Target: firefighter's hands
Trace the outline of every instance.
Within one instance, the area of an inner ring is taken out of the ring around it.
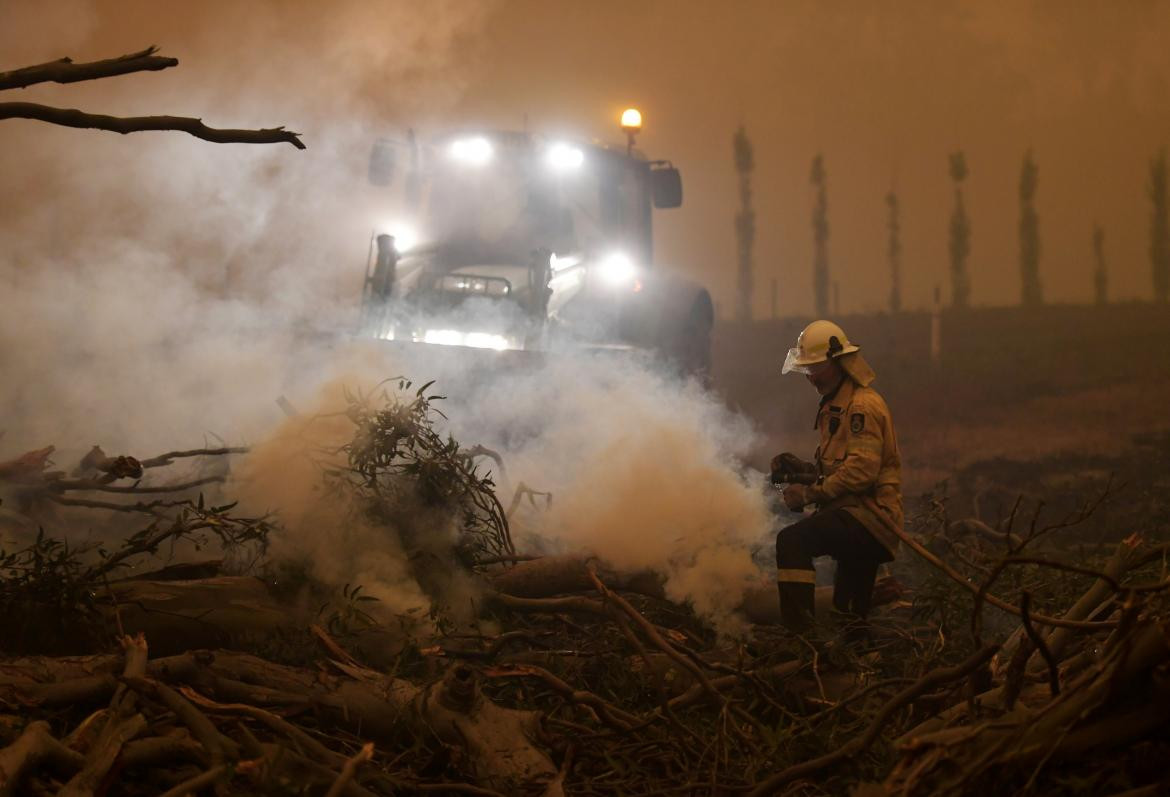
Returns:
[[[806,462],[790,452],[784,452],[773,457],[770,464],[772,484],[781,484],[793,481],[795,476],[815,473],[816,467],[812,463]]]
[[[813,463],[805,461],[790,452],[783,452],[773,457],[770,464],[771,471],[789,473],[795,474],[815,472],[816,467]]]
[[[807,486],[799,484],[789,484],[782,492],[782,497],[788,509],[795,512],[801,511],[809,502],[807,492]]]

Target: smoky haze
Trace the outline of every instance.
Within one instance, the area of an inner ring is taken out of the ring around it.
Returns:
[[[365,184],[366,161],[374,134],[411,124],[435,128],[456,119],[490,6],[356,3],[293,6],[282,3],[172,8],[164,20],[148,5],[79,4],[49,15],[29,4],[16,13],[25,39],[5,43],[22,64],[46,61],[67,51],[79,61],[128,52],[155,41],[181,59],[181,68],[81,85],[37,87],[21,99],[124,115],[163,113],[198,116],[217,126],[259,127],[283,124],[304,134],[309,148],[214,146],[179,134],[126,137],[24,124],[4,126],[3,171],[9,186],[2,223],[7,242],[0,271],[9,309],[0,324],[6,376],[6,447],[16,451],[55,443],[63,466],[97,442],[110,451],[154,452],[216,440],[254,445],[230,488],[251,512],[278,511],[284,526],[273,542],[279,555],[308,557],[325,581],[362,584],[394,611],[419,607],[422,597],[383,531],[356,524],[349,508],[322,500],[317,465],[296,456],[297,421],[284,420],[273,399],[283,395],[309,415],[338,406],[342,385],[361,390],[397,373],[438,382],[457,437],[497,448],[510,464],[509,482],[553,492],[554,508],[529,523],[530,545],[592,553],[621,568],[664,570],[667,592],[723,626],[758,572],[750,552],[771,527],[760,476],[738,470],[755,437],[752,428],[702,391],[632,362],[607,363],[571,354],[513,373],[476,378],[425,353],[349,345],[344,338],[357,327],[362,270],[370,233],[388,210],[387,200]],[[345,431],[326,426],[334,449],[345,441]]]
[[[812,307],[809,161],[823,152],[829,177],[830,260],[845,312],[879,309],[886,290],[882,197],[894,185],[902,198],[906,305],[923,307],[946,272],[946,228],[951,196],[946,153],[962,147],[970,165],[966,199],[973,226],[972,275],[974,304],[1014,303],[1017,299],[1016,190],[1022,153],[1032,146],[1040,171],[1041,275],[1049,301],[1087,301],[1092,297],[1092,224],[1104,227],[1114,298],[1149,298],[1147,160],[1170,139],[1170,53],[1161,36],[1170,25],[1170,4],[1164,0],[1043,2],[640,2],[255,3],[9,2],[0,43],[11,67],[57,57],[98,58],[156,43],[183,61],[179,69],[103,82],[27,90],[22,97],[105,111],[189,113],[223,125],[284,125],[307,134],[308,153],[207,145],[172,135],[119,136],[54,130],[34,122],[8,121],[0,129],[4,175],[3,226],[8,251],[77,255],[89,246],[88,232],[152,235],[177,258],[217,262],[198,269],[201,282],[232,291],[270,292],[270,269],[257,263],[287,260],[288,251],[321,255],[335,292],[353,291],[366,235],[379,216],[377,194],[354,203],[371,135],[385,130],[483,124],[572,132],[617,142],[616,114],[627,103],[643,107],[647,125],[639,143],[650,156],[672,158],[683,170],[688,194],[683,209],[658,215],[659,259],[709,284],[721,308],[730,308],[734,294],[732,131],[742,121],[755,142],[758,222],[755,313],[768,312],[768,283],[777,279],[781,314],[808,314]]]
[[[766,311],[768,281],[778,279],[781,314],[808,314],[812,302],[809,161],[822,152],[828,174],[830,260],[845,312],[876,310],[887,293],[883,196],[895,184],[902,201],[904,303],[921,308],[944,275],[950,199],[946,153],[962,147],[971,169],[965,194],[973,228],[971,268],[975,304],[1011,303],[1017,299],[1016,186],[1023,151],[1032,146],[1040,171],[1041,278],[1050,301],[1086,301],[1092,296],[1092,222],[1105,227],[1114,297],[1148,297],[1146,165],[1170,130],[1170,56],[1161,37],[1170,23],[1169,3],[879,2],[875,3],[513,2],[61,2],[50,4],[6,0],[0,42],[6,69],[63,57],[92,61],[156,45],[182,63],[174,70],[17,92],[18,98],[103,113],[190,115],[222,127],[286,126],[304,134],[309,149],[209,144],[178,133],[122,136],[14,120],[0,123],[0,286],[6,301],[0,324],[7,450],[56,444],[71,456],[93,444],[140,453],[198,444],[211,433],[233,443],[266,441],[283,420],[272,399],[284,393],[304,407],[318,406],[321,387],[431,369],[420,360],[356,364],[333,357],[321,338],[354,328],[369,233],[388,213],[387,198],[364,181],[371,140],[383,132],[483,124],[621,141],[614,126],[623,105],[640,105],[647,123],[638,147],[681,167],[687,191],[683,209],[658,214],[656,242],[661,262],[707,284],[722,307],[732,307],[735,188],[730,136],[742,121],[756,146],[756,315]],[[712,596],[711,613],[725,610],[748,577],[747,548],[767,530],[759,491],[731,463],[754,443],[751,430],[704,399],[641,369],[622,382],[586,363],[501,386],[473,386],[451,415],[467,442],[499,443],[534,487],[556,491],[554,539],[567,548],[587,537],[601,555],[629,554],[628,566],[670,560],[673,594]],[[498,436],[525,412],[541,421],[529,445],[514,445]],[[580,520],[587,508],[615,532],[603,539]]]

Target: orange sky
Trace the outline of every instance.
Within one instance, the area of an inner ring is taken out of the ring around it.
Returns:
[[[1094,220],[1104,225],[1114,296],[1149,298],[1147,163],[1170,138],[1170,2],[1159,0],[1028,2],[917,0],[858,2],[651,2],[644,0],[446,2],[102,2],[1,0],[9,22],[0,34],[1,69],[71,54],[79,60],[111,56],[154,43],[183,61],[179,70],[107,81],[105,86],[46,87],[17,97],[118,113],[184,112],[223,126],[286,124],[304,133],[310,149],[229,148],[150,135],[125,138],[97,132],[55,131],[24,120],[0,122],[0,234],[24,254],[42,248],[75,260],[88,214],[128,233],[145,227],[182,250],[184,264],[247,255],[248,268],[259,268],[274,239],[314,235],[313,255],[360,267],[367,218],[333,219],[366,193],[322,174],[360,175],[366,136],[400,125],[492,124],[570,130],[618,141],[615,114],[628,102],[644,109],[647,127],[639,143],[650,156],[671,158],[683,171],[687,199],[682,209],[659,214],[660,259],[708,283],[724,314],[734,305],[732,131],[742,120],[757,150],[757,316],[768,312],[768,284],[779,280],[781,314],[811,311],[810,158],[823,151],[829,176],[830,261],[845,311],[880,309],[887,295],[883,196],[893,183],[902,195],[905,304],[922,307],[946,273],[946,228],[952,202],[945,155],[960,146],[968,153],[974,303],[1001,304],[1017,301],[1016,187],[1023,150],[1033,146],[1040,171],[1041,273],[1047,300],[1081,302],[1091,298],[1091,233]]]

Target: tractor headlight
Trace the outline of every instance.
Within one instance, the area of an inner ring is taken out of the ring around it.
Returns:
[[[623,253],[612,253],[601,260],[598,266],[598,273],[603,281],[612,286],[620,286],[632,282],[636,274],[636,269],[631,259]]]
[[[466,332],[449,329],[428,329],[420,336],[416,334],[413,338],[431,344],[449,346],[464,346],[474,348],[490,349],[501,351],[516,347],[514,341],[503,335],[484,332]]]
[[[414,248],[419,242],[418,236],[414,228],[406,224],[398,222],[394,222],[386,226],[385,231],[393,237],[394,241],[394,247],[397,253],[403,254]]]
[[[546,152],[545,159],[550,169],[557,172],[568,172],[579,168],[584,160],[584,155],[581,149],[563,142],[558,142],[549,146]]]
[[[483,166],[492,159],[494,152],[493,146],[489,140],[481,136],[454,140],[449,146],[449,154],[452,159],[471,166]]]

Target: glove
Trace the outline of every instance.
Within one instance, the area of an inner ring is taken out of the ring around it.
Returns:
[[[791,482],[793,476],[801,474],[816,474],[816,468],[814,464],[802,460],[790,452],[784,452],[773,457],[771,464],[771,480],[773,484],[779,484]]]
[[[804,485],[798,484],[790,484],[782,491],[782,497],[788,509],[795,512],[801,511],[808,502],[807,489]]]

